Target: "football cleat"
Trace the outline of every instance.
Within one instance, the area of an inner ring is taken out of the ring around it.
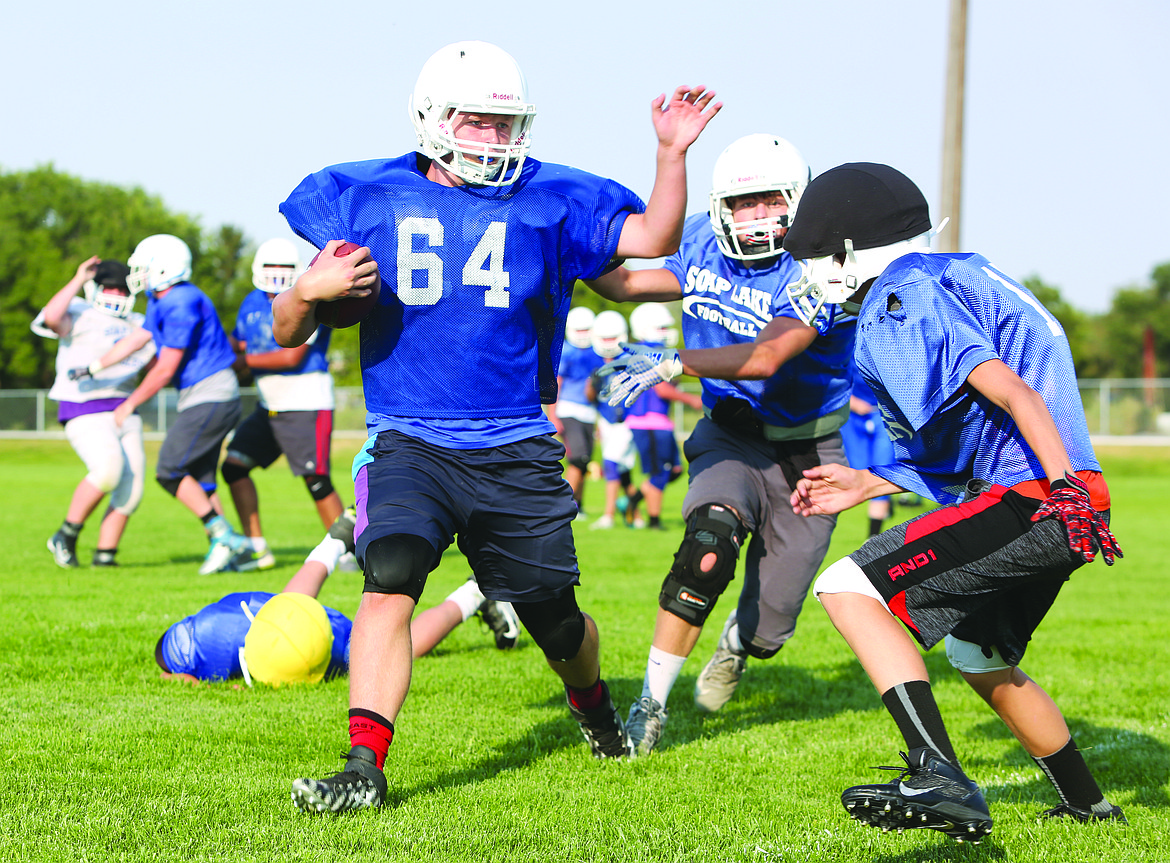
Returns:
[[[342,754],[346,761],[344,770],[319,780],[304,778],[293,780],[291,798],[296,808],[308,813],[340,813],[381,806],[385,800],[387,792],[387,782],[383,771],[376,766],[373,750],[363,746],[354,746],[348,754]]]
[[[356,517],[356,507],[348,507],[334,521],[328,531],[328,536],[340,540],[345,543],[347,554],[354,554],[356,546],[355,539]]]
[[[231,570],[233,562],[239,553],[250,548],[246,537],[236,533],[230,529],[211,538],[209,548],[202,565],[199,570],[199,575],[204,575]]]
[[[1040,820],[1070,818],[1082,823],[1108,821],[1118,821],[1125,825],[1129,823],[1120,807],[1115,805],[1106,813],[1100,813],[1075,807],[1068,804],[1062,804],[1046,811],[1040,816]]]
[[[608,514],[604,514],[590,525],[590,529],[593,530],[610,529],[614,527],[614,520],[612,516]]]
[[[74,568],[79,566],[79,562],[75,548],[75,540],[71,541],[59,529],[47,542],[47,548],[52,554],[57,565],[64,568]]]
[[[855,786],[843,792],[841,799],[847,811],[859,822],[888,831],[921,828],[941,831],[960,842],[978,843],[992,831],[992,822],[987,805],[978,786],[964,774],[960,768],[948,762],[931,749],[922,746],[902,755],[907,767],[883,767],[878,769],[899,770],[901,775],[891,783]]]
[[[705,711],[714,712],[720,709],[732,698],[745,670],[747,655],[731,649],[728,637],[731,628],[738,622],[734,609],[725,624],[715,652],[700,674],[695,683],[694,696],[696,706]]]
[[[657,745],[662,736],[668,717],[668,711],[656,700],[648,696],[642,696],[632,704],[626,722],[626,728],[632,750],[636,756],[649,755]]]
[[[599,758],[620,758],[633,756],[632,749],[620,716],[613,703],[607,685],[601,680],[604,697],[602,706],[588,710],[578,710],[568,699],[568,692],[566,687],[566,697],[571,716],[577,721],[594,757]]]
[[[249,543],[234,553],[227,567],[228,571],[244,572],[273,569],[276,565],[276,560],[271,550],[267,548],[263,554],[255,552]]]
[[[481,618],[493,632],[497,649],[502,650],[510,649],[516,645],[520,634],[520,620],[511,603],[489,600],[485,600],[477,612]]]

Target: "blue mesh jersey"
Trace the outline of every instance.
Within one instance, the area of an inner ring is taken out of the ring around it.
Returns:
[[[679,252],[667,259],[664,266],[676,275],[683,292],[682,333],[687,348],[711,348],[753,341],[774,317],[799,318],[786,293],[786,285],[801,278],[801,266],[785,251],[767,266],[752,268],[721,253],[707,213],[688,216]],[[819,334],[806,351],[788,361],[769,379],[728,381],[702,378],[704,405],[710,410],[720,398],[734,397],[747,400],[757,416],[766,424],[781,427],[796,427],[835,412],[848,403],[850,388],[848,366],[853,347],[855,321],[851,316],[816,322]]]
[[[254,616],[274,593],[254,591],[230,594],[172,625],[163,635],[159,645],[161,656],[170,672],[190,674],[198,679],[211,681],[224,680],[242,676],[239,658],[251,622],[244,612],[240,602],[245,603]],[[332,655],[326,678],[346,672],[348,668],[350,632],[353,624],[345,615],[325,606],[333,633]]]
[[[361,363],[370,432],[395,427],[443,446],[484,447],[553,431],[540,406],[557,400],[556,378],[574,282],[599,275],[615,254],[626,216],[644,211],[642,201],[621,185],[571,168],[528,159],[518,180],[504,187],[444,186],[425,178],[426,159],[411,153],[395,159],[335,165],[307,177],[279,208],[294,232],[318,248],[335,238],[368,245],[379,266],[383,284],[378,305],[361,323]],[[404,425],[393,418],[413,418]]]
[[[273,352],[282,349],[273,336],[272,295],[256,288],[246,296],[240,307],[232,334],[237,340],[245,343],[245,352],[249,355]],[[276,371],[257,369],[252,370],[254,376],[273,374],[280,375],[298,375],[311,372],[324,372],[329,370],[327,352],[333,330],[323,325],[318,327],[315,335],[301,364],[295,368]]]
[[[1101,470],[1092,450],[1068,341],[1059,323],[1027,289],[995,270],[985,257],[973,253],[951,254],[912,253],[898,259],[883,272],[865,297],[859,314],[856,365],[875,393],[892,440],[897,463],[869,469],[899,486],[945,503],[961,500],[967,480],[975,478],[1009,487],[1023,481],[1045,478],[1045,473],[1012,418],[967,386],[967,377],[980,363],[999,358],[1045,400],[1075,470]]]
[[[559,396],[559,401],[587,405],[592,404],[586,396],[586,385],[591,375],[606,361],[591,348],[581,348],[565,343],[559,360],[558,376],[562,379]]]
[[[149,293],[144,327],[151,332],[156,346],[184,350],[184,355],[170,385],[182,390],[232,366],[235,360],[235,354],[210,300],[199,288],[188,282],[181,282],[168,289],[160,298]]]

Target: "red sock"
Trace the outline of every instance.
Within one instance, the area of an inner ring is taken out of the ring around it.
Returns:
[[[569,701],[577,710],[590,710],[602,706],[605,701],[606,691],[600,677],[595,684],[585,689],[577,689],[566,685]]]
[[[394,734],[393,723],[375,712],[358,708],[349,709],[349,730],[351,746],[366,746],[374,752],[376,766],[381,770]]]

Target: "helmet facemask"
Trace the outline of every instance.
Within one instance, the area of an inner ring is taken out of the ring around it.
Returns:
[[[263,242],[254,256],[252,267],[252,281],[255,288],[270,294],[277,294],[292,287],[302,272],[300,258],[295,245],[290,241],[279,237]]]
[[[126,318],[132,310],[136,297],[136,292],[129,292],[125,295],[108,291],[107,288],[117,288],[122,286],[112,285],[98,285],[94,280],[88,280],[84,286],[84,294],[87,301],[96,309],[110,315],[120,318]]]

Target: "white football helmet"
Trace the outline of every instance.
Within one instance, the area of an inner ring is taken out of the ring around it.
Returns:
[[[802,278],[786,287],[791,302],[804,322],[810,324],[826,304],[843,304],[847,312],[856,313],[860,305],[848,303],[850,297],[872,279],[877,278],[893,261],[912,252],[931,252],[931,240],[945,224],[931,230],[928,205],[920,190],[909,178],[889,166],[872,163],[851,163],[834,168],[817,177],[803,195],[800,215],[786,235],[783,246],[802,264]]]
[[[189,248],[184,241],[175,236],[167,234],[158,234],[147,237],[140,242],[128,260],[130,274],[127,278],[127,284],[132,294],[145,290],[153,294],[190,278],[192,270],[192,256]]]
[[[709,214],[719,247],[725,256],[744,261],[764,259],[781,254],[783,233],[792,221],[801,195],[811,178],[810,168],[797,149],[786,140],[769,134],[752,134],[739,139],[727,147],[716,160],[710,197]],[[743,195],[778,191],[788,203],[788,212],[784,215],[772,216],[736,224],[728,199]]]
[[[577,306],[569,310],[566,321],[566,331],[565,339],[571,345],[578,348],[585,349],[592,347],[591,332],[595,318],[594,311],[582,306]]]
[[[291,288],[302,272],[300,256],[294,242],[283,238],[273,238],[262,243],[255,254],[252,265],[252,282],[255,287],[267,293],[276,294]]]
[[[591,341],[593,349],[599,356],[609,359],[616,357],[621,353],[621,343],[628,341],[629,334],[626,319],[618,312],[614,310],[606,310],[598,314],[595,318],[591,335]]]
[[[499,47],[485,42],[467,41],[448,45],[431,56],[423,66],[408,104],[411,120],[416,132],[419,152],[430,159],[442,161],[444,166],[471,185],[506,186],[518,178],[531,146],[530,130],[536,114],[536,107],[529,102],[526,80],[516,61]],[[503,114],[516,116],[507,144],[484,144],[454,138],[452,121],[457,113]]]
[[[630,316],[630,329],[634,339],[639,342],[658,344],[673,348],[678,342],[678,333],[673,316],[665,306],[658,303],[650,302],[641,304],[634,309]]]

